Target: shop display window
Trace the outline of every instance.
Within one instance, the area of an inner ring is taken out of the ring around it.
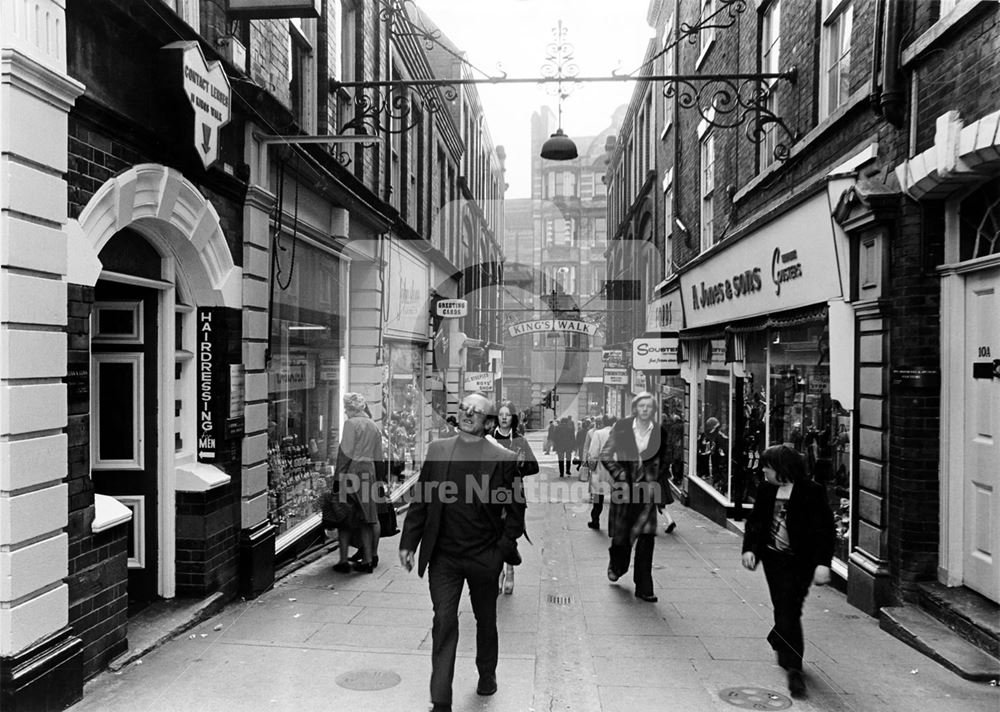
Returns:
[[[387,392],[388,404],[388,425],[385,430],[386,444],[390,457],[390,476],[397,482],[403,480],[407,474],[415,470],[422,457],[424,386],[424,346],[408,344],[389,344]]]
[[[342,364],[343,329],[344,321],[341,317],[341,292],[340,265],[335,255],[298,243],[295,265],[288,276],[276,280],[271,326],[268,376],[268,513],[280,535],[309,519],[319,511],[319,498],[331,475],[339,440]]]
[[[729,370],[710,369],[707,377],[698,387],[698,434],[695,468],[696,475],[727,499],[730,492],[729,469],[730,440],[729,436],[730,422],[730,404],[731,400]]]
[[[805,457],[810,476],[827,489],[830,506],[834,514],[837,533],[836,557],[846,562],[849,551],[850,523],[851,414],[831,399],[829,361],[825,323],[819,322],[811,324],[771,331],[770,358],[769,443],[789,443]]]
[[[668,434],[668,451],[670,459],[670,473],[671,479],[679,488],[683,486],[683,477],[686,470],[687,454],[685,450],[687,442],[688,402],[688,386],[680,376],[664,376],[661,388],[661,405],[663,422]]]

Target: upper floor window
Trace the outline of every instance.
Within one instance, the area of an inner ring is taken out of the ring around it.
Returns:
[[[853,18],[853,0],[823,0],[823,22],[820,51],[820,119],[825,118],[846,101],[850,91],[851,42]]]
[[[605,174],[601,173],[599,174],[595,174],[594,185],[594,197],[607,197],[607,186],[605,182]]]
[[[315,40],[315,21],[310,20],[292,19],[289,23],[289,84],[291,109],[296,122],[305,133],[315,133],[316,112],[315,87],[315,57],[313,51]]]
[[[762,13],[760,19],[760,64],[762,73],[780,73],[780,52],[781,46],[780,23],[780,0],[774,0]],[[763,126],[763,139],[760,145],[760,164],[766,167],[774,158],[774,152],[776,145],[776,124],[770,123]],[[778,83],[776,79],[767,80],[768,92],[765,101],[766,110],[774,115],[777,110],[777,91]]]
[[[661,90],[662,100],[662,107],[663,113],[661,139],[665,139],[667,134],[673,123],[673,99],[665,97]],[[663,73],[666,75],[671,75],[675,73],[675,49],[669,49],[663,57]],[[663,41],[664,47],[674,39],[674,16],[672,13],[664,26]]]
[[[699,54],[696,64],[696,68],[700,66],[715,40],[715,27],[706,27],[697,34],[699,47]],[[716,5],[716,0],[701,0],[701,9],[700,22],[707,22],[710,26],[714,20],[713,16],[717,10]]]
[[[190,26],[200,33],[200,0],[163,0],[166,5],[175,11],[175,13]]]
[[[701,200],[701,248],[703,252],[711,247],[714,242],[714,199],[715,177],[715,156],[714,133],[708,132],[702,138],[700,144],[701,172],[700,178]]]
[[[594,220],[593,245],[602,245],[606,243],[608,238],[607,231],[607,217],[596,217]]]
[[[594,174],[586,171],[581,175],[580,186],[580,198],[583,200],[589,200],[593,198],[594,194]]]
[[[671,168],[665,172],[663,179],[664,229],[664,276],[670,276],[674,273],[673,252],[673,187],[672,183],[673,179],[673,169]]]

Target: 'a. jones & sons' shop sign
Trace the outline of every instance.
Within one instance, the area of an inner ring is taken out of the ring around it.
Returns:
[[[815,197],[681,275],[681,298],[683,302],[685,327],[689,329],[802,307],[842,297],[842,291],[837,250],[826,193],[822,192]]]

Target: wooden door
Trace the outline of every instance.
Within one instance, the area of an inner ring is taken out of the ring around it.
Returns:
[[[966,324],[965,353],[964,472],[955,474],[964,477],[964,509],[963,556],[964,584],[993,600],[1000,602],[1000,378],[991,375],[996,369],[994,363],[1000,354],[1000,269],[971,274],[966,279]]]
[[[113,496],[133,511],[128,547],[128,596],[131,609],[155,598],[158,590],[158,510],[159,454],[157,385],[159,376],[158,341],[158,291],[108,282],[99,282],[96,288],[92,327],[92,359],[91,463],[96,493]]]

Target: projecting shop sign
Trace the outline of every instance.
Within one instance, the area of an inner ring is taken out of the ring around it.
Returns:
[[[655,371],[679,368],[678,355],[679,338],[675,337],[665,338],[642,338],[634,339],[632,343],[632,365],[635,370],[644,371]]]
[[[444,318],[455,318],[467,316],[468,311],[468,304],[467,300],[461,299],[441,299],[436,304],[436,316]]]
[[[466,372],[464,380],[464,390],[467,392],[493,392],[494,373],[490,372]]]
[[[627,368],[619,368],[605,367],[603,370],[603,381],[604,385],[613,386],[627,386],[629,382],[629,374]]]
[[[205,169],[218,159],[220,129],[229,122],[231,113],[231,85],[220,61],[207,62],[198,41],[180,41],[168,44],[163,49],[181,52],[182,91],[194,112],[194,145]]]

